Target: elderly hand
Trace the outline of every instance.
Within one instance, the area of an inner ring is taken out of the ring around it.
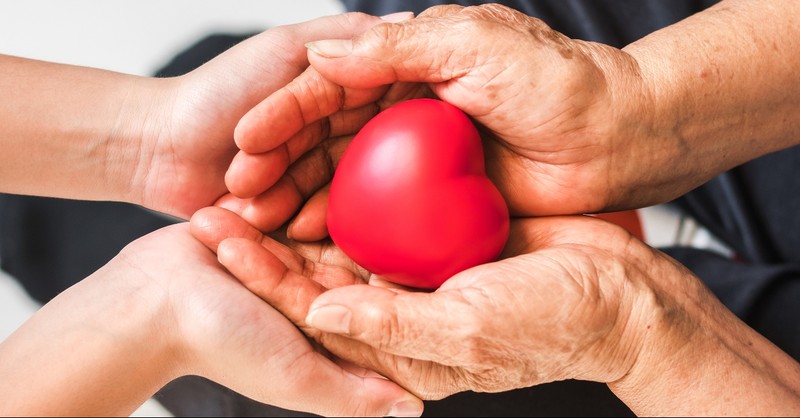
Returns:
[[[284,314],[335,355],[382,373],[425,399],[439,399],[461,391],[499,392],[564,379],[603,381],[639,415],[744,413],[765,414],[800,410],[800,365],[737,319],[714,298],[697,278],[669,258],[645,245],[617,226],[590,217],[555,217],[515,221],[504,259],[456,274],[432,294],[359,284],[360,280],[386,285],[360,268],[329,243],[303,244],[291,243],[295,251],[267,237],[234,214],[216,207],[198,211],[192,219],[194,235],[218,253],[218,259],[248,288]]]
[[[341,128],[334,134],[342,135],[362,124],[365,115],[348,110],[364,106],[368,96],[363,91],[394,83],[422,83],[440,98],[461,108],[482,127],[488,172],[508,201],[512,214],[521,216],[589,213],[646,206],[671,200],[723,171],[758,156],[798,143],[800,85],[793,74],[798,63],[796,26],[772,25],[767,22],[782,21],[779,10],[795,10],[798,3],[782,0],[780,6],[763,7],[750,2],[728,1],[621,49],[565,37],[538,20],[494,3],[477,7],[444,6],[431,8],[415,19],[379,25],[352,39],[323,40],[309,44],[309,59],[316,73],[307,73],[273,95],[242,119],[237,129],[237,142],[244,153],[257,153],[278,147],[296,132],[327,120]],[[306,161],[265,195],[272,202],[293,201],[298,206],[328,181],[338,156],[322,148]],[[303,210],[290,231],[295,237],[320,237],[322,212]],[[226,178],[234,195],[257,195],[270,187],[265,183],[247,188],[235,188],[247,176],[243,167],[235,160]],[[266,131],[262,127],[277,125],[285,128]],[[377,101],[375,110],[388,105]],[[774,51],[758,45],[775,45]],[[323,130],[315,135],[330,136]]]
[[[0,345],[0,384],[3,394],[0,410],[3,415],[127,415],[170,380],[187,374],[204,376],[255,400],[290,409],[337,416],[404,414],[420,415],[422,406],[420,401],[395,384],[353,365],[338,361],[316,347],[287,319],[235,281],[209,250],[191,236],[188,222],[164,228],[133,242],[105,266],[46,305],[31,319]]]
[[[363,114],[356,117],[350,109],[365,105],[365,90],[400,82],[424,82],[438,97],[461,108],[483,127],[488,172],[503,193],[514,215],[581,213],[665,199],[662,187],[657,198],[642,183],[662,182],[653,174],[641,179],[643,154],[674,158],[675,138],[655,138],[646,148],[629,146],[643,136],[655,137],[652,97],[634,59],[622,51],[602,45],[570,39],[550,29],[543,22],[495,4],[477,7],[443,6],[430,9],[417,18],[397,23],[379,25],[352,40],[325,40],[309,44],[309,58],[315,70],[322,74],[307,73],[276,93],[242,119],[237,130],[237,142],[244,152],[263,151],[282,143],[297,131],[326,119],[341,127],[336,133],[340,135],[363,124]],[[304,172],[314,172],[317,179],[329,180],[334,154],[326,159],[319,157],[316,165],[305,162]],[[236,195],[262,192],[255,187],[242,194],[234,185],[247,175],[235,160],[228,173],[228,184]],[[274,191],[276,202],[291,192]],[[292,129],[263,129],[278,124]],[[389,103],[378,101],[375,108],[385,108]]]

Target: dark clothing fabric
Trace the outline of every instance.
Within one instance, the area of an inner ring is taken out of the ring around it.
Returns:
[[[800,359],[800,256],[800,147],[796,146],[752,161],[721,175],[676,201],[677,205],[693,216],[736,251],[737,257],[731,261],[698,249],[682,248],[663,249],[698,275],[726,306],[747,323],[796,359]]]
[[[482,1],[462,1],[418,0],[398,2],[375,0],[342,0],[348,10],[364,12],[375,15],[382,15],[402,11],[412,11],[418,14],[430,7],[443,4],[477,5],[485,3],[496,3],[504,5],[540,19],[556,30],[572,38],[603,43],[618,47],[622,47],[648,34],[700,11],[717,2],[713,0],[540,0],[508,0],[492,2]]]
[[[738,315],[793,356],[800,359],[799,305],[800,289],[800,189],[800,149],[794,148],[758,159],[726,173],[675,202],[730,245],[741,255],[735,261],[701,250],[686,248],[664,249],[667,253],[690,268]],[[0,196],[0,253],[3,268],[19,279],[32,295],[43,303],[106,263],[128,242],[173,221],[132,205],[100,202],[82,202],[8,195]],[[564,0],[530,1],[501,2],[540,19],[569,36],[621,47],[649,33],[708,7],[713,1],[679,0]],[[426,402],[425,416],[629,416],[633,414],[603,384],[567,380],[498,394],[461,393],[436,402]],[[256,402],[205,379],[191,375],[171,382],[155,396],[176,416],[309,416]],[[163,77],[186,73],[249,35],[212,35],[187,49],[157,73]],[[441,2],[436,0],[400,2],[345,0],[346,8],[378,15],[407,10],[418,12]]]

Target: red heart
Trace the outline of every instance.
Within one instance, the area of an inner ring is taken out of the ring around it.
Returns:
[[[353,260],[371,272],[396,283],[417,288],[435,289],[451,276],[467,268],[495,260],[502,250],[509,234],[509,214],[504,199],[485,173],[483,150],[479,134],[468,117],[456,107],[438,100],[418,99],[400,103],[380,113],[364,126],[346,150],[332,180],[327,217],[327,224],[331,238]]]

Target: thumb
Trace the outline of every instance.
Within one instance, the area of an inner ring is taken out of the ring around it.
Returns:
[[[461,58],[471,53],[470,49],[464,50],[463,40],[456,41],[452,33],[446,33],[440,22],[419,18],[399,23],[383,23],[352,39],[329,39],[316,41],[305,44],[309,51],[308,58],[312,66],[327,79],[342,86],[357,89],[365,89],[402,81],[437,83],[447,81],[455,76],[451,68],[458,66]]]
[[[353,88],[367,88],[399,81],[439,83],[457,79],[479,69],[486,71],[484,60],[503,60],[507,55],[497,49],[514,49],[514,35],[521,36],[527,19],[511,9],[486,6],[466,8],[450,6],[429,9],[417,18],[394,23],[382,23],[351,39],[328,39],[307,43],[309,61],[324,77],[343,86]],[[492,62],[492,71],[499,71],[505,67],[501,62]]]
[[[372,286],[356,285],[331,289],[316,298],[309,310],[306,320],[306,325],[326,332],[343,335],[371,346],[383,352],[413,359],[430,361],[441,364],[451,364],[463,350],[464,337],[470,326],[479,324],[471,307],[458,291],[436,292],[431,293],[402,291],[397,289]]]

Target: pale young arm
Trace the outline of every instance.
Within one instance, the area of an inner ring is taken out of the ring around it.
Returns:
[[[166,305],[146,294],[147,285],[137,284],[132,272],[110,264],[63,293],[42,308],[26,323],[0,344],[0,389],[3,393],[3,400],[0,404],[0,416],[65,416],[105,416],[128,415],[165,384],[178,376],[177,363],[160,324],[168,324],[172,319]]]
[[[144,78],[91,68],[45,62],[9,56],[0,55],[0,145],[4,149],[0,154],[0,188],[2,192],[94,200],[124,200],[128,198],[132,174],[143,146],[141,142],[149,115],[163,113],[167,109],[160,109],[163,89],[170,81]]]
[[[124,201],[186,219],[198,209],[213,204],[228,193],[223,177],[235,154],[234,129],[240,118],[256,104],[303,72],[308,65],[304,43],[325,37],[351,37],[385,21],[378,17],[355,13],[347,13],[269,29],[243,41],[186,75],[164,79],[134,76],[91,68],[58,64],[0,55],[0,169],[0,192],[40,195],[76,199]],[[250,175],[273,183],[290,163],[316,144],[312,141],[297,141],[290,154],[282,151],[252,156]]]
[[[0,344],[0,416],[97,416],[130,415],[138,406],[170,380],[183,375],[203,376],[255,400],[288,409],[337,416],[382,416],[402,412],[419,415],[422,410],[421,402],[390,381],[350,365],[341,364],[315,348],[292,323],[234,280],[217,261],[215,255],[189,234],[189,224],[183,223],[158,230],[132,243],[101,269],[56,297]]]

